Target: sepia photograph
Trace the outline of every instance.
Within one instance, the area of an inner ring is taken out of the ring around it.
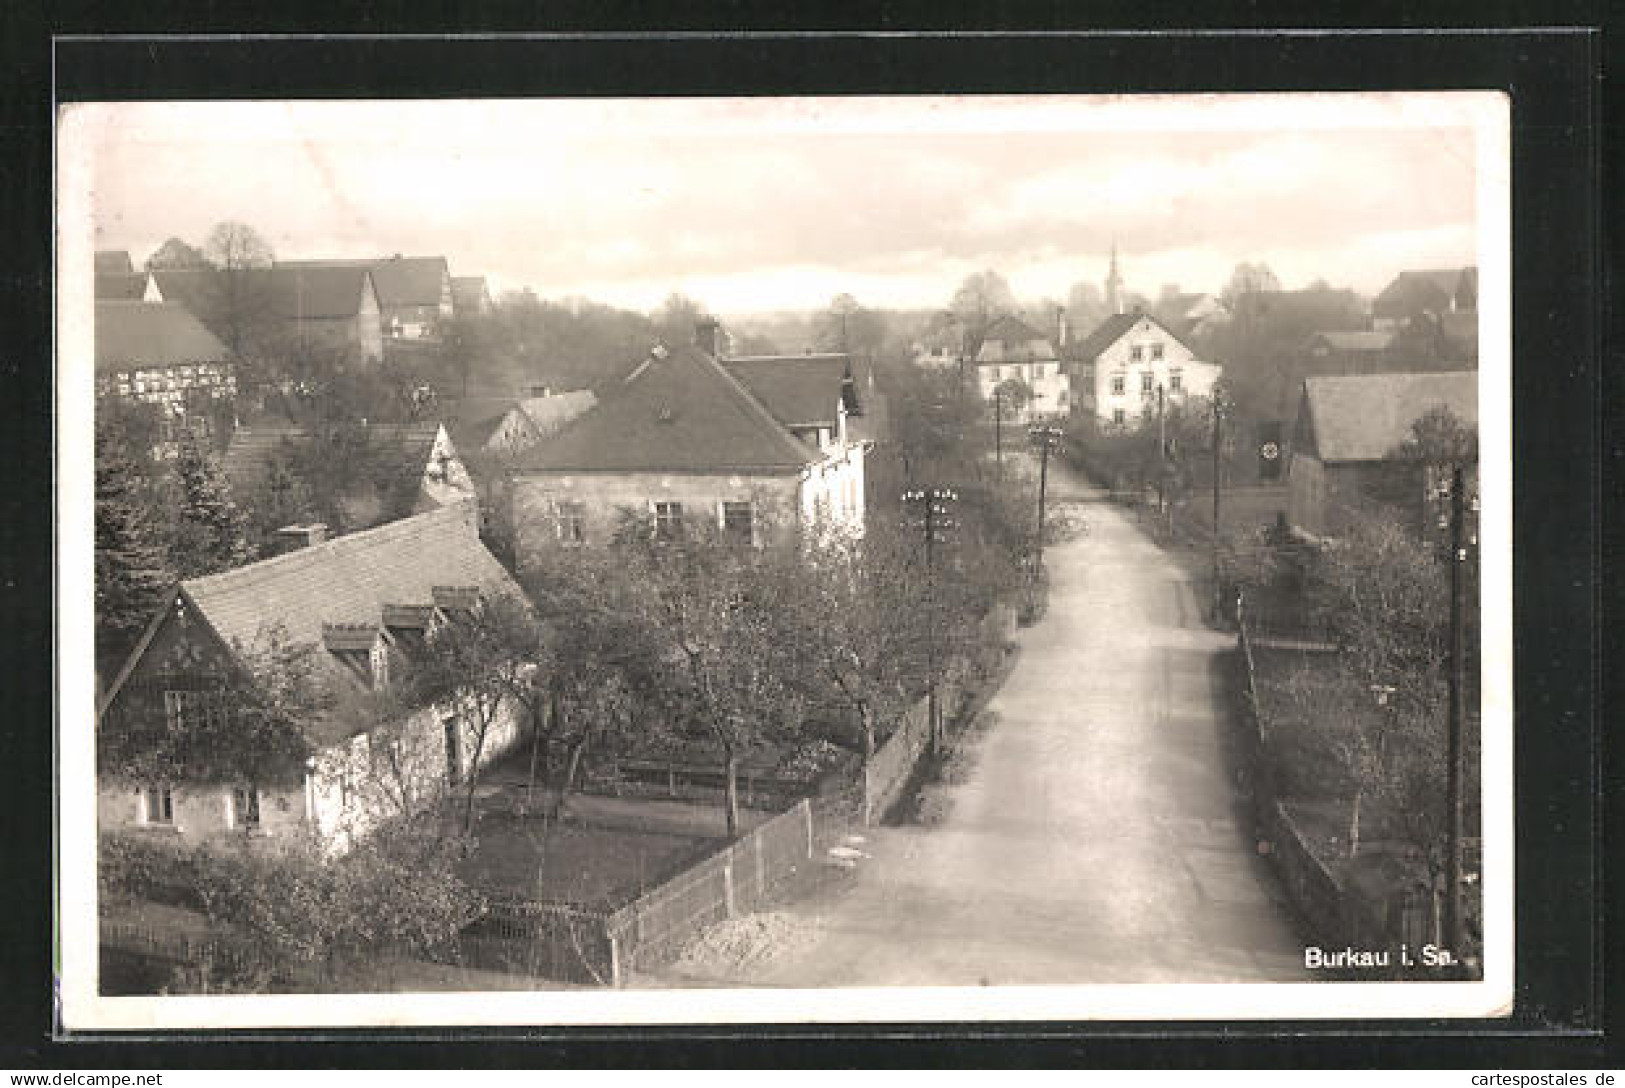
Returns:
[[[1502,1016],[1511,1011],[1513,970],[1510,164],[1507,98],[1487,92],[1292,94],[80,102],[60,107],[57,129],[57,401],[62,625],[57,839],[64,1023],[82,1029],[438,1025]]]

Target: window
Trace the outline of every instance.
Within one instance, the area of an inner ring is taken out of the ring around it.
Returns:
[[[578,501],[560,501],[555,503],[555,520],[557,540],[568,545],[578,545],[585,542],[585,503]]]
[[[1141,375],[1141,392],[1148,395],[1153,392],[1153,374],[1150,372],[1146,372]]]
[[[173,797],[171,787],[164,785],[153,785],[141,789],[142,807],[142,822],[151,825],[172,826],[174,821]]]
[[[1153,343],[1150,347],[1150,358],[1154,361],[1163,359],[1164,347],[1163,343]]]
[[[744,544],[754,544],[754,523],[752,502],[746,501],[726,501],[721,504],[721,518],[724,535],[729,541]]]
[[[1168,386],[1170,392],[1178,393],[1182,391],[1182,373],[1178,370],[1174,370],[1170,372]]]
[[[164,690],[163,695],[167,728],[172,733],[179,733],[188,729],[217,727],[224,724],[226,716],[226,705],[225,692],[219,691],[180,690]]]
[[[1114,408],[1112,416],[1112,423],[1120,425],[1126,422],[1125,410],[1122,408]]]
[[[1131,345],[1130,352],[1130,361],[1141,362],[1144,356],[1143,346],[1139,344]]]
[[[232,808],[233,826],[246,831],[258,830],[261,826],[260,797],[256,786],[248,785],[235,788],[232,795]]]
[[[372,677],[372,689],[376,692],[387,691],[389,684],[389,648],[381,636],[374,643],[370,652],[370,661]]]
[[[1125,391],[1126,376],[1122,374],[1116,374],[1111,377],[1111,393],[1114,395],[1122,395]]]
[[[683,508],[680,502],[656,502],[655,507],[655,531],[656,539],[662,541],[674,541],[682,536]]]

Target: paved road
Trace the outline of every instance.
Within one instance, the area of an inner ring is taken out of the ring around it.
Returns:
[[[792,986],[1256,981],[1302,979],[1301,943],[1267,868],[1250,841],[1221,742],[1223,709],[1215,688],[1216,657],[1232,643],[1202,627],[1199,605],[1178,568],[1137,530],[1132,513],[1092,501],[1083,506],[1091,530],[1084,538],[1050,548],[1053,599],[1046,620],[1023,633],[1017,667],[989,707],[1001,717],[974,752],[968,781],[952,790],[950,816],[938,826],[875,829],[861,848],[870,853],[850,880],[788,908],[813,935],[740,982]],[[1051,475],[1054,494],[1082,497],[1087,492],[1063,471]]]

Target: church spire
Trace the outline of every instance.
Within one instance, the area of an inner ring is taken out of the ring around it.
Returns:
[[[1123,312],[1122,281],[1118,267],[1117,244],[1114,237],[1112,244],[1109,274],[1105,282],[1105,298],[1107,307],[1112,314],[1119,314]]]

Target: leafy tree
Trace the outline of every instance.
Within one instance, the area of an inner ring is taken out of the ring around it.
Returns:
[[[880,350],[886,338],[886,325],[882,316],[861,306],[851,294],[840,294],[833,299],[828,309],[818,314],[814,324],[814,342],[817,350],[872,354]]]
[[[270,245],[251,227],[238,221],[226,221],[213,227],[202,245],[202,253],[213,270],[208,287],[208,323],[219,331],[234,355],[241,356],[263,351],[274,327],[270,293],[264,274],[275,259]]]
[[[978,334],[998,315],[1015,311],[1019,305],[1008,283],[997,271],[990,269],[968,276],[956,291],[948,307]]]
[[[685,345],[694,343],[697,323],[709,315],[702,304],[678,292],[672,292],[650,317],[656,333],[668,343],[674,345]]]
[[[268,460],[265,473],[248,502],[250,537],[262,557],[274,553],[275,533],[283,527],[301,523],[315,516],[318,506],[311,489],[301,472],[298,455],[286,444]]]
[[[1021,419],[1026,406],[1031,402],[1033,394],[1030,386],[1017,376],[1003,380],[995,387],[994,394],[1002,400],[1002,412],[1006,422],[1013,422]]]
[[[530,690],[540,653],[540,633],[528,604],[507,595],[482,598],[474,607],[453,610],[449,620],[431,630],[410,671],[408,700],[417,705],[436,705],[454,712],[472,743],[465,783],[464,832],[472,834],[475,818],[475,800],[484,753],[491,731],[519,694]]]
[[[1267,291],[1277,291],[1281,289],[1280,281],[1266,263],[1241,262],[1235,267],[1220,296],[1225,305],[1233,312],[1245,307],[1251,297]]]
[[[184,430],[180,437],[175,465],[177,507],[174,512],[169,548],[172,564],[181,578],[191,578],[234,568],[252,560],[255,551],[249,543],[247,521],[231,497],[227,483],[202,443],[192,431]]]
[[[129,449],[128,438],[117,420],[99,416],[95,432],[95,570],[96,650],[98,661],[115,659],[128,652],[149,621],[164,591],[173,581],[160,529],[152,520],[147,484]]]
[[[804,552],[786,584],[792,592],[786,606],[802,668],[793,675],[808,703],[841,706],[856,719],[864,760],[872,759],[879,740],[915,700],[917,685],[927,679],[920,667],[927,657],[923,640],[932,636],[933,618],[926,614],[928,596],[923,565],[918,562],[917,549],[894,529],[880,528],[862,538],[828,537]]]
[[[802,700],[792,677],[800,666],[783,631],[786,594],[781,565],[795,554],[787,549],[735,549],[699,530],[679,539],[661,541],[641,519],[633,519],[621,536],[617,552],[627,585],[639,588],[621,599],[631,629],[641,633],[640,668],[650,681],[649,690],[684,733],[709,740],[719,752],[725,777],[725,810],[729,837],[739,834],[738,766],[741,758],[761,743],[793,736],[803,723]]]
[[[1444,406],[1432,407],[1412,424],[1410,436],[1391,454],[1396,459],[1416,462],[1437,468],[1452,467],[1477,463],[1477,428],[1462,420]]]
[[[332,709],[332,699],[314,676],[314,647],[290,642],[280,629],[268,629],[250,646],[241,648],[241,666],[219,667],[176,714],[146,691],[128,687],[119,704],[99,728],[97,751],[101,773],[133,782],[178,781],[218,784],[249,782],[268,784],[297,784],[312,750],[303,729]]]
[[[144,264],[145,270],[149,272],[162,269],[198,269],[211,267],[209,260],[201,250],[176,237],[171,237],[152,253]]]
[[[483,913],[483,897],[458,874],[471,846],[467,840],[446,834],[438,818],[430,814],[395,820],[338,856],[310,835],[256,849],[203,847],[199,893],[205,914],[217,929],[230,935],[246,955],[232,962],[196,965],[179,976],[177,989],[210,992],[267,992],[286,988],[315,974],[317,988],[349,989],[344,981],[389,956],[425,955],[454,945],[460,932]]]

